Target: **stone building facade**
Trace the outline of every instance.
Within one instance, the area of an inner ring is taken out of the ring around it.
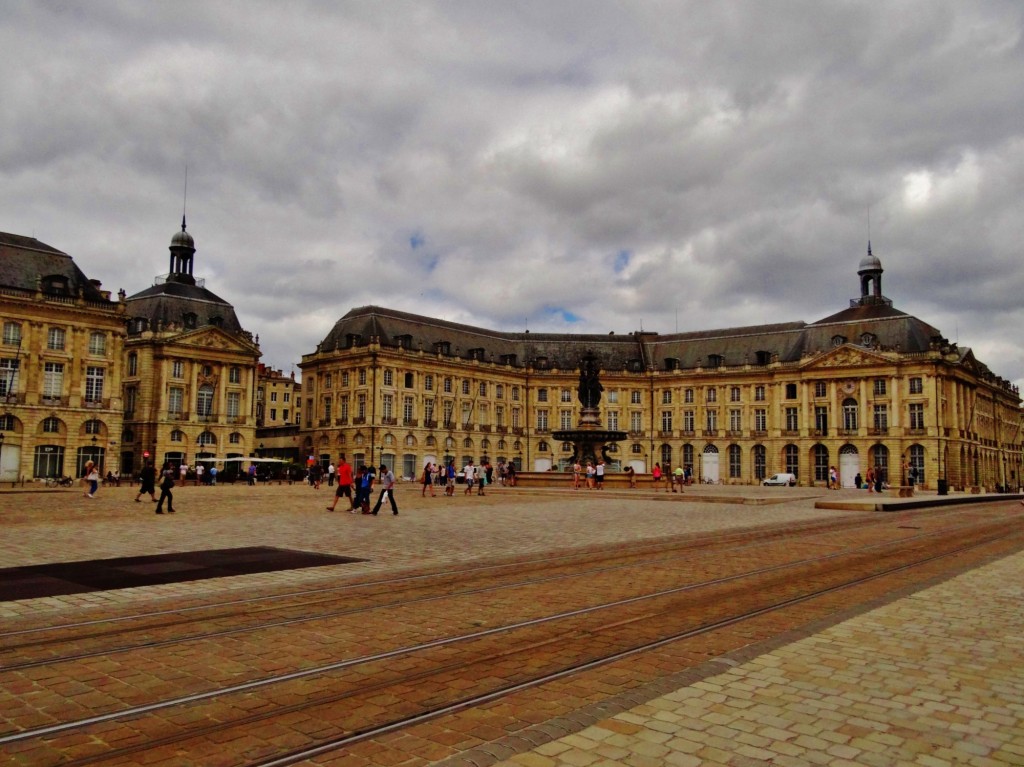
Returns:
[[[102,468],[116,468],[116,457],[122,429],[121,378],[125,335],[125,305],[123,293],[115,302],[96,280],[89,280],[68,254],[30,237],[0,233],[0,438],[0,481],[18,481],[35,477],[80,476],[85,462],[91,459]]]
[[[405,476],[416,476],[425,462],[511,461],[529,472],[564,468],[573,447],[553,440],[552,432],[576,426],[580,407],[576,394],[581,360],[592,355],[600,364],[603,427],[628,432],[627,440],[614,446],[615,470],[630,465],[643,474],[655,465],[690,465],[698,482],[752,484],[775,472],[794,472],[802,485],[823,484],[834,465],[846,487],[877,466],[892,485],[907,482],[911,467],[925,487],[1019,486],[1021,474],[1021,403],[1018,390],[929,324],[896,309],[881,292],[882,264],[869,250],[859,265],[860,296],[838,313],[812,323],[797,322],[665,335],[652,332],[598,335],[506,333],[371,306],[354,309],[339,320],[313,353],[303,356],[302,448],[325,463],[343,454],[354,463],[386,462]]]
[[[154,285],[125,299],[124,430],[120,460],[122,471],[136,473],[147,459],[175,464],[220,460],[219,468],[238,471],[243,468],[242,459],[255,454],[257,367],[260,355],[258,339],[242,328],[231,305],[210,291],[193,274],[196,247],[183,217],[181,230],[171,238],[169,273],[157,279]]]

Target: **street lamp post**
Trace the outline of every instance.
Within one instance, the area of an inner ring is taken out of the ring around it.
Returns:
[[[5,436],[4,432],[0,431],[0,473],[2,473],[2,452]]]

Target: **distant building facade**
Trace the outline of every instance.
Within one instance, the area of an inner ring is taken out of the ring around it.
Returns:
[[[300,435],[302,386],[293,373],[289,375],[260,363],[257,372],[257,390],[256,395],[257,455],[264,458],[274,458],[301,464],[305,459],[300,454]]]
[[[602,426],[629,434],[612,452],[617,466],[647,473],[655,464],[691,466],[697,481],[751,485],[776,472],[792,472],[802,485],[827,483],[830,466],[836,466],[845,487],[876,467],[892,485],[906,483],[912,470],[924,487],[1020,486],[1021,473],[1021,402],[1018,390],[930,325],[894,308],[881,291],[882,264],[869,250],[859,267],[860,295],[843,311],[811,324],[801,322],[666,335],[650,332],[598,335],[504,333],[371,306],[350,310],[301,364],[303,382],[302,449],[325,463],[344,454],[351,463],[387,463],[406,476],[416,476],[425,462],[510,461],[529,472],[565,468],[572,446],[554,441],[551,432],[575,427],[581,406],[576,396],[581,359],[591,354],[600,364]]]
[[[121,438],[123,413],[121,387],[124,342],[126,337],[124,296],[113,302],[97,280],[89,280],[68,254],[30,237],[0,233],[0,426],[0,482],[39,477],[81,476],[86,461],[116,469],[117,450]]]

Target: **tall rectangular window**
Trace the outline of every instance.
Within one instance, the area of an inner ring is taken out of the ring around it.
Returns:
[[[86,384],[85,399],[89,402],[98,402],[102,400],[103,394],[103,388],[105,373],[105,369],[101,367],[88,366],[86,374]]]
[[[47,362],[44,365],[44,379],[43,394],[44,398],[58,398],[62,396],[63,390],[63,381],[64,365],[61,363]]]
[[[710,409],[706,411],[706,430],[710,432],[717,432],[718,428],[717,423],[717,409]]]
[[[168,400],[168,412],[171,414],[180,415],[183,409],[184,391],[181,387],[172,387],[169,389]]]
[[[639,433],[643,431],[642,422],[642,412],[634,412],[636,411],[630,413],[630,432]]]
[[[176,360],[172,362],[172,370],[171,374],[172,378],[179,379],[184,378],[184,362],[180,360]]]
[[[755,387],[754,397],[755,401],[765,401],[765,386],[759,385]]]
[[[909,428],[916,430],[923,430],[925,427],[924,412],[924,407],[923,403],[913,403],[909,405]]]
[[[567,430],[572,428],[572,411],[568,409],[562,409],[560,412],[560,429]]]
[[[329,423],[332,417],[333,407],[333,401],[331,397],[325,397],[323,401],[324,409],[324,420]]]
[[[539,430],[548,430],[548,411],[545,409],[536,410],[536,428]]]
[[[349,416],[349,399],[348,395],[342,395],[339,399],[339,408],[338,417],[344,422],[348,420]]]
[[[913,377],[909,379],[909,392],[912,394],[919,394],[923,393],[923,379],[919,377]]]
[[[5,322],[3,326],[3,336],[2,341],[4,345],[20,345],[22,336],[21,333],[21,324],[14,322]]]
[[[521,412],[520,408],[516,407],[512,409],[511,416],[512,421],[511,425],[513,429],[521,428]]]
[[[443,404],[443,426],[446,428],[451,427],[454,409],[454,401],[450,400],[446,400]]]
[[[742,430],[742,410],[738,409],[730,409],[729,420],[729,429],[734,432],[738,432]]]
[[[887,388],[886,385],[886,379],[882,378],[878,378],[873,380],[873,392],[875,397],[881,396],[885,396]]]
[[[888,420],[887,405],[883,404],[875,404],[874,406],[873,421],[874,429],[879,432],[885,432],[888,428]]]
[[[672,420],[673,422],[673,415],[671,410],[664,410],[661,414],[661,430],[664,432],[671,432],[673,429]]]
[[[89,355],[100,356],[106,354],[106,338],[105,334],[98,332],[94,332],[90,334],[89,345]]]
[[[435,400],[431,399],[424,399],[423,407],[424,413],[424,420],[429,423],[435,421],[435,416],[434,412],[435,406]]]
[[[695,411],[691,409],[683,411],[682,429],[686,432],[694,432],[695,428]]]
[[[357,395],[356,416],[358,418],[365,419],[366,415],[366,393],[360,393]]]
[[[18,380],[19,360],[15,359],[0,359],[0,396],[6,396],[17,391]]]
[[[815,406],[815,428],[819,436],[827,436],[828,432],[828,406]]]
[[[754,430],[760,432],[767,432],[767,410],[763,408],[759,408],[754,410]]]
[[[229,392],[227,395],[227,401],[226,405],[227,409],[227,416],[234,418],[238,417],[240,414],[240,393],[236,392]]]
[[[795,431],[799,429],[798,408],[794,407],[787,407],[785,410],[785,421],[786,425],[785,427],[787,431]]]
[[[496,426],[503,427],[505,426],[505,408],[502,404],[495,407],[495,420]]]
[[[66,334],[64,329],[60,328],[51,328],[48,330],[47,345],[48,350],[65,350]]]
[[[407,424],[412,421],[414,414],[414,399],[410,396],[403,397],[403,422]]]
[[[631,390],[631,404],[641,404],[642,400],[641,399],[641,392],[638,390]]]
[[[382,398],[382,416],[385,421],[389,421],[394,418],[393,408],[394,402],[394,396],[391,394],[384,394]]]
[[[616,409],[612,411],[606,411],[606,416],[609,430],[613,430],[617,431],[619,428],[619,413]]]

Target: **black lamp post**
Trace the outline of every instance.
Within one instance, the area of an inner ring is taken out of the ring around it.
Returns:
[[[259,446],[258,457],[262,458],[263,457],[264,445],[262,442]]]
[[[5,437],[4,432],[0,431],[0,469],[2,469],[2,450]]]

